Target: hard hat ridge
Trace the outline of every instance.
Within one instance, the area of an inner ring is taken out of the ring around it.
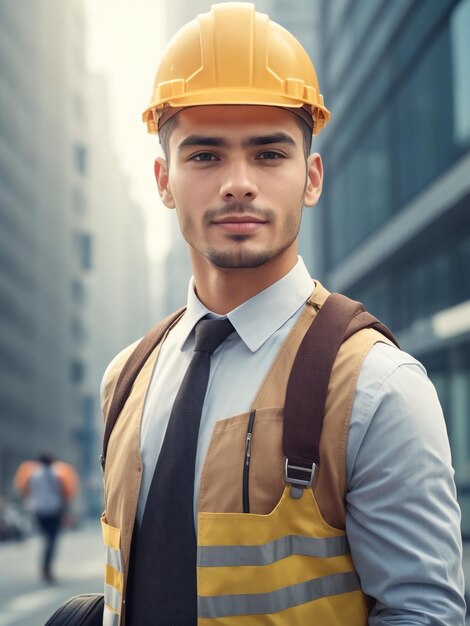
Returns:
[[[239,2],[230,2],[213,5],[210,12],[200,15],[180,29],[171,40],[163,54],[155,79],[153,94],[150,105],[142,115],[150,133],[158,133],[158,128],[180,108],[192,106],[230,104],[263,105],[297,109],[307,109],[307,115],[313,122],[313,131],[316,135],[329,120],[330,114],[324,105],[319,89],[317,76],[309,56],[295,37],[280,25],[270,20],[266,14],[256,12],[254,4]]]

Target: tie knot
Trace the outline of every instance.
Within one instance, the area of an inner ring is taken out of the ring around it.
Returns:
[[[194,351],[204,352],[212,354],[223,341],[232,333],[234,329],[231,323],[228,319],[202,319],[197,324],[195,328],[195,346]]]

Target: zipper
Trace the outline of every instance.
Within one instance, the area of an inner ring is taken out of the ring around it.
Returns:
[[[245,447],[245,454],[243,470],[243,513],[250,513],[249,496],[249,474],[251,458],[251,449],[253,432],[256,410],[252,410],[249,417]]]

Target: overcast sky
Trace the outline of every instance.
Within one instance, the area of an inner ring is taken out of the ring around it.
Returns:
[[[160,203],[153,175],[153,161],[158,151],[158,140],[153,136],[147,134],[145,126],[141,120],[141,115],[150,99],[155,71],[160,53],[166,42],[164,37],[165,21],[161,12],[162,0],[84,0],[87,19],[87,48],[88,64],[91,70],[104,74],[108,77],[111,110],[110,115],[115,133],[115,146],[125,171],[131,180],[131,192],[136,201],[143,206],[149,223],[149,248],[156,257],[161,257],[167,247],[169,211]]]

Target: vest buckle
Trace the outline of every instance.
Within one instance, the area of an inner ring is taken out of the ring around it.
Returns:
[[[312,485],[315,472],[317,468],[316,464],[313,462],[311,468],[294,465],[290,464],[288,458],[285,459],[285,481],[296,486],[311,487]]]

